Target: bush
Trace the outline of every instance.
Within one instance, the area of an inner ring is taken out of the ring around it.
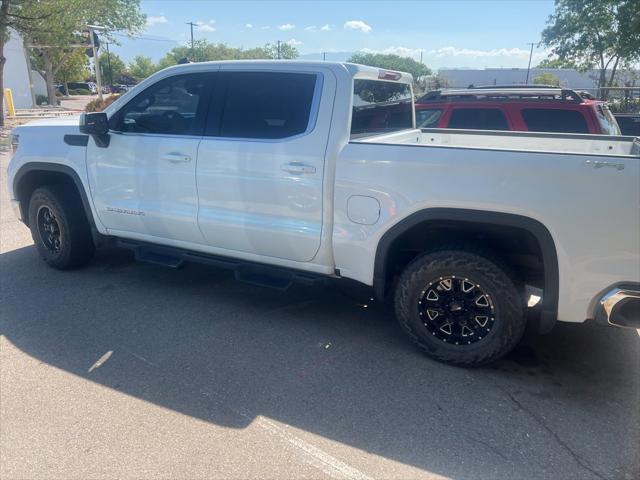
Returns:
[[[112,95],[102,100],[98,99],[92,101],[87,104],[85,108],[85,112],[98,112],[103,110],[109,105],[119,98],[119,95]]]
[[[70,89],[69,91],[69,95],[91,95],[91,91],[87,89],[79,88],[81,89]]]
[[[614,113],[636,113],[640,112],[640,98],[638,99],[610,99],[609,104],[610,110]]]
[[[48,97],[47,95],[37,94],[36,97],[36,104],[39,105],[48,104],[49,102]]]

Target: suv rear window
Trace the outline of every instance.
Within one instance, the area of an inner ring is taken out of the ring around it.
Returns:
[[[417,109],[416,112],[416,128],[436,128],[439,120],[442,115],[442,109]]]
[[[550,109],[522,109],[521,113],[529,131],[546,132],[571,133],[589,133],[588,126],[586,120],[581,112],[574,110]]]
[[[496,108],[454,108],[449,121],[448,128],[457,129],[499,130],[509,130],[508,122],[503,111]]]
[[[621,135],[620,128],[615,118],[606,104],[598,104],[596,107],[596,111],[599,123],[601,127],[603,134],[614,135]]]
[[[393,82],[374,80],[354,79],[354,85],[351,133],[352,138],[413,128],[414,122],[412,99],[413,99],[411,88],[408,84]]]

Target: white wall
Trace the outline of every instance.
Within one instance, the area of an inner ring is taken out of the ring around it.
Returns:
[[[5,45],[4,54],[7,60],[4,69],[4,87],[12,90],[14,102],[16,108],[33,108],[33,102],[29,80],[29,73],[22,40],[15,31],[10,30],[10,39]]]
[[[46,83],[43,76],[38,72],[34,70],[31,70],[32,91],[34,95],[42,95],[47,96],[47,90]]]

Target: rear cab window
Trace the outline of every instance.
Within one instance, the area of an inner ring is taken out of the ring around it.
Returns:
[[[589,133],[587,121],[583,114],[579,110],[551,108],[522,108],[521,113],[522,117],[527,127],[528,131],[541,132],[564,133]]]
[[[351,130],[351,139],[372,135],[386,133],[414,128],[413,95],[410,85],[405,83],[355,78],[354,82]]]

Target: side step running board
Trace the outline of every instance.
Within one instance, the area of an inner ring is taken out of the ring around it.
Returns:
[[[133,250],[136,260],[172,268],[179,268],[187,261],[215,266],[233,270],[237,280],[256,285],[284,290],[290,287],[293,283],[314,284],[326,282],[330,277],[318,274],[266,265],[234,259],[174,248],[143,243],[130,240],[117,239],[116,246]]]

